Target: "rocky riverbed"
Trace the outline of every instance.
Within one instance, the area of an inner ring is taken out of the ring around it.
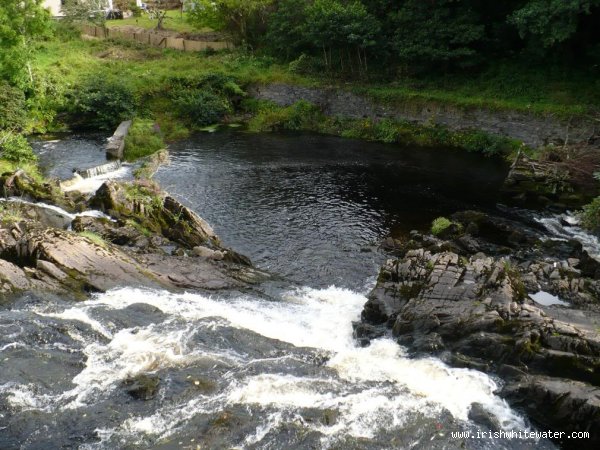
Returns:
[[[524,430],[589,431],[592,439],[559,442],[563,447],[594,448],[598,445],[599,267],[595,241],[569,240],[583,233],[558,216],[539,220],[529,211],[494,207],[495,186],[505,175],[480,170],[487,160],[469,166],[452,154],[442,163],[439,154],[424,163],[378,147],[373,160],[366,160],[364,143],[357,144],[356,156],[346,147],[338,152],[338,142],[285,137],[285,152],[277,147],[278,141],[246,146],[246,137],[206,137],[217,144],[182,149],[157,178],[175,195],[167,195],[154,181],[106,181],[94,195],[63,192],[52,182],[41,183],[20,172],[1,176],[3,220],[0,229],[1,296],[12,298],[0,312],[0,325],[8,330],[0,341],[3,360],[10,362],[0,378],[0,413],[7,423],[0,447],[27,442],[26,449],[60,445],[93,448],[174,446],[183,441],[212,447],[387,448],[391,445],[430,448],[554,448],[549,441],[451,439],[449,431]],[[453,224],[436,237],[416,231],[400,239],[386,239],[381,252],[376,243],[399,222],[418,211],[417,227],[431,221],[430,211],[446,215],[464,209],[452,216]],[[181,198],[210,220],[227,240],[279,277],[271,280],[245,257],[224,246],[208,223],[177,199]],[[375,284],[372,278],[385,255],[389,255]],[[219,139],[243,144],[228,150]],[[32,435],[32,428],[49,430]],[[448,170],[454,160],[457,173]]]
[[[413,232],[410,239],[403,242],[388,240],[385,245],[398,256],[388,260],[381,269],[376,286],[369,295],[362,313],[362,323],[355,325],[355,332],[364,346],[390,329],[398,342],[416,354],[434,354],[453,366],[474,368],[499,375],[505,382],[500,394],[542,427],[565,432],[586,431],[591,433],[591,439],[577,442],[578,447],[594,448],[600,441],[600,303],[600,264],[587,253],[578,241],[548,240],[538,223],[512,210],[513,218],[496,217],[474,211],[466,211],[453,215],[454,223],[437,237]],[[545,306],[532,300],[540,293],[567,306]],[[565,440],[562,444],[568,447],[574,444]]]
[[[0,293],[7,294],[27,291],[50,292],[80,296],[124,286],[155,287],[170,289],[209,289],[242,288],[264,278],[266,274],[253,269],[249,259],[221,245],[219,239],[208,224],[192,211],[160,190],[157,185],[149,181],[124,183],[108,181],[90,198],[76,195],[63,195],[51,185],[40,184],[22,172],[3,177],[4,192],[10,199],[3,202],[4,208],[10,210],[10,215],[5,214],[0,230]],[[39,201],[59,204],[71,210],[71,214],[53,204],[43,203]]]

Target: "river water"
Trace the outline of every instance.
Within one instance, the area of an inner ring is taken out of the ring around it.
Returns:
[[[313,135],[255,135],[238,132],[202,134],[171,147],[171,162],[155,175],[160,184],[210,222],[225,244],[250,257],[256,265],[274,274],[273,281],[244,292],[178,294],[131,288],[116,289],[79,303],[58,297],[26,295],[0,305],[0,448],[165,449],[247,449],[552,448],[550,443],[515,440],[452,439],[451,432],[495,429],[524,430],[530,425],[495,394],[499,382],[478,371],[450,368],[435,358],[413,358],[388,335],[363,348],[357,345],[352,332],[384,256],[377,244],[388,235],[402,235],[414,228],[425,230],[433,218],[464,208],[492,209],[506,168],[500,161],[443,149],[408,149]],[[130,397],[124,385],[126,379],[145,373],[161,379],[155,398],[145,401]],[[51,143],[56,151],[45,154],[47,169],[60,176],[61,166],[81,168],[81,157],[69,159],[70,140]],[[486,420],[472,421],[474,408]],[[84,139],[83,145],[100,145]]]

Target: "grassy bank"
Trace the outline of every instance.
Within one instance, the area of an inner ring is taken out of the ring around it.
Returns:
[[[310,87],[338,87],[369,97],[382,105],[409,104],[418,108],[431,102],[466,109],[482,108],[490,110],[515,111],[566,118],[594,116],[600,111],[600,81],[581,73],[574,77],[562,72],[543,73],[500,63],[475,77],[468,79],[456,76],[412,78],[399,78],[394,82],[383,84],[356,81],[349,83],[323,75],[319,77],[303,74],[296,64],[278,64],[272,59],[238,51],[226,52],[186,53],[146,46],[137,43],[106,40],[84,40],[73,38],[51,40],[42,44],[37,51],[34,68],[40,85],[53,86],[55,94],[33,117],[42,118],[33,128],[42,129],[58,129],[72,126],[69,108],[87,83],[94,86],[112,80],[113,86],[106,90],[122,89],[131,99],[131,108],[123,114],[134,114],[150,133],[130,140],[130,159],[147,153],[162,143],[186,137],[193,129],[198,130],[227,116],[243,116],[252,131],[267,131],[280,129],[313,131],[345,137],[411,145],[437,145],[458,147],[490,154],[510,155],[522,147],[518,141],[493,136],[477,131],[452,132],[441,126],[386,120],[352,120],[325,116],[313,106],[305,102],[286,108],[245,98],[244,90],[252,84],[282,83]],[[205,96],[206,80],[222,77],[218,87],[211,80],[208,87],[213,96]],[[211,114],[209,109],[217,109],[219,114]],[[53,111],[63,112],[54,116]]]

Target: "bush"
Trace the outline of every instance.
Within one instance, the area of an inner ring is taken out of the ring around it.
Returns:
[[[221,97],[209,91],[193,90],[183,94],[178,95],[172,100],[178,116],[194,125],[201,126],[206,126],[220,122],[223,118],[230,110],[228,103]]]
[[[588,230],[596,233],[600,231],[600,197],[596,197],[591,203],[583,207],[583,211],[580,213],[581,219],[581,223],[584,228]]]
[[[171,77],[166,81],[170,91],[170,96],[176,115],[190,124],[201,127],[218,123],[233,109],[233,104],[246,95],[233,77],[220,73],[213,73],[197,77]]]
[[[14,129],[21,130],[25,126],[27,118],[26,109],[26,103],[25,96],[22,90],[12,86],[3,81],[0,81],[0,130],[5,129]]]
[[[0,157],[5,160],[18,164],[35,162],[37,158],[25,137],[21,135],[9,132],[0,133]]]
[[[444,217],[437,217],[432,223],[431,229],[431,233],[435,236],[439,235],[441,233],[452,225],[452,222],[448,219]]]
[[[302,99],[289,107],[282,108],[270,102],[260,102],[256,105],[251,102],[246,102],[253,110],[256,114],[249,123],[249,127],[250,131],[272,131],[283,130],[298,131],[305,130],[320,131],[326,119],[316,105]]]
[[[162,149],[166,146],[159,126],[150,120],[136,119],[132,125],[125,141],[124,156],[125,160],[130,161],[153,154],[157,151]]]
[[[137,107],[136,97],[131,89],[117,80],[99,76],[91,76],[82,85],[71,94],[74,98],[74,105],[71,111],[75,123],[81,127],[108,130],[115,128],[121,121],[131,119],[135,114]]]

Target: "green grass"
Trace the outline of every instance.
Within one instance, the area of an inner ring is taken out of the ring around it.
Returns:
[[[44,179],[39,170],[37,164],[33,162],[29,163],[17,163],[10,161],[0,159],[0,175],[7,173],[11,173],[21,169],[36,182],[41,183],[45,180]]]
[[[0,222],[3,224],[12,224],[21,222],[23,220],[23,216],[19,205],[14,203],[2,202],[0,205]]]
[[[103,248],[107,248],[108,246],[106,242],[102,237],[97,234],[93,232],[87,231],[82,231],[77,234],[88,239],[93,243]]]
[[[125,161],[133,161],[139,158],[150,155],[166,147],[162,133],[157,125],[153,120],[136,118],[133,123],[125,140],[124,157]]]
[[[478,75],[430,76],[419,78],[401,78],[385,84],[364,81],[345,83],[323,75],[319,77],[302,75],[289,70],[288,64],[276,63],[272,58],[250,55],[237,50],[214,53],[188,53],[146,46],[137,43],[103,40],[55,39],[41,44],[34,61],[34,72],[42,83],[55,82],[56,98],[92,74],[116,77],[136,94],[140,100],[140,116],[153,118],[160,126],[167,141],[185,137],[189,131],[175,120],[170,102],[165,97],[168,77],[199,77],[206,74],[222,73],[233,76],[241,87],[257,84],[281,83],[314,87],[337,87],[370,97],[380,104],[401,107],[408,112],[417,111],[424,107],[443,110],[449,106],[469,110],[476,114],[478,109],[527,112],[539,115],[554,115],[565,119],[600,114],[600,80],[583,71],[563,72],[559,70],[531,69],[523,64],[500,62]],[[351,123],[333,118],[325,124],[307,124],[315,118],[293,118],[293,126],[288,126],[290,111],[273,109],[260,111],[261,116],[251,121],[250,128],[257,130],[277,129],[279,123],[288,122],[282,129],[309,129],[351,137],[384,141],[436,145],[442,143],[477,150],[481,147],[514,151],[516,143],[509,140],[490,141],[489,137],[472,132],[456,133],[449,137],[443,128],[422,126],[417,129],[410,123],[400,123],[357,121]],[[59,129],[60,124],[52,124]]]
[[[203,28],[199,29],[192,25],[187,20],[187,13],[182,13],[178,10],[167,11],[167,17],[163,23],[163,28],[166,30],[175,31],[181,33],[192,33],[211,32],[211,28]],[[141,27],[147,29],[156,29],[157,21],[149,18],[148,14],[143,12],[140,17],[132,17],[121,20],[108,20],[105,25],[109,28],[124,26],[132,26]]]

